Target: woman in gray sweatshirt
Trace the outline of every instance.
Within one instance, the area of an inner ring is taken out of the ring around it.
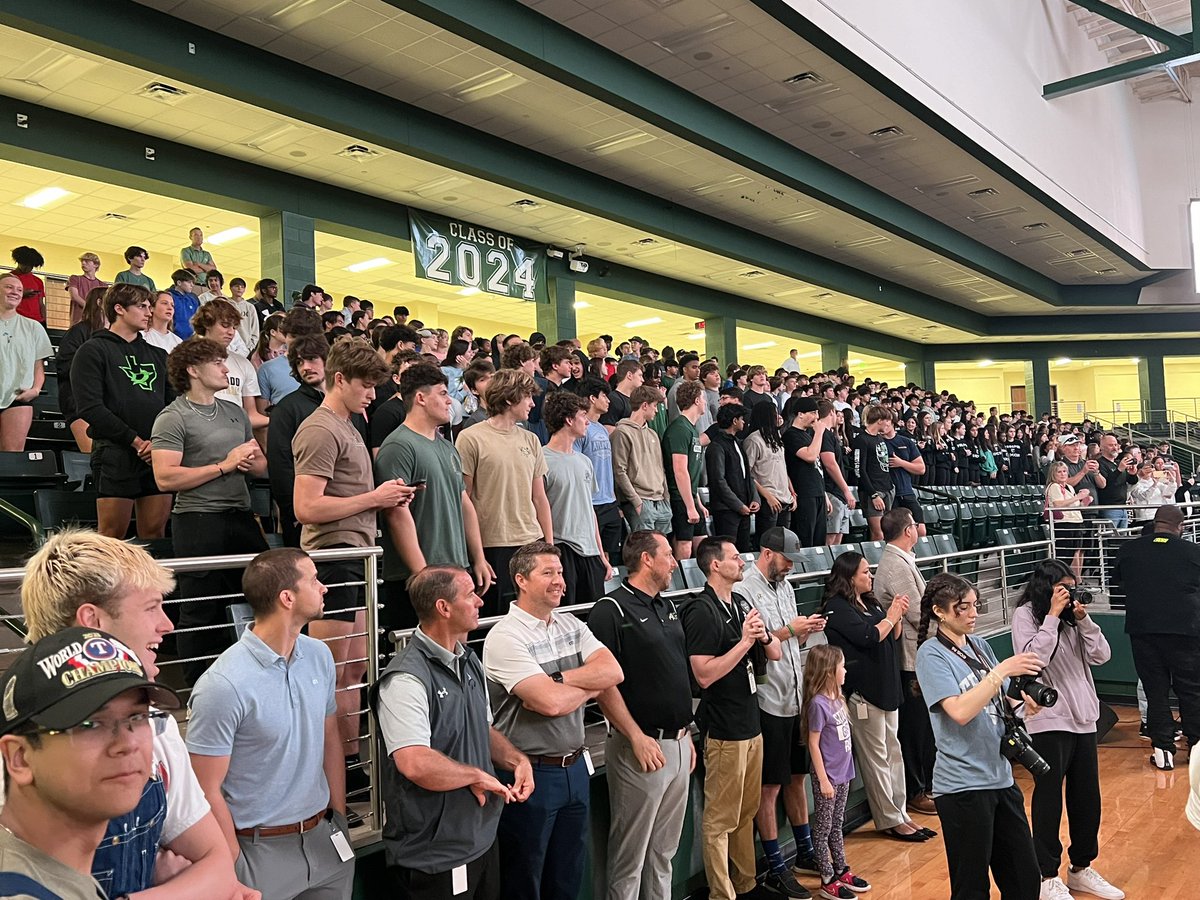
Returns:
[[[1037,680],[1058,690],[1058,702],[1025,722],[1035,748],[1050,766],[1050,771],[1036,779],[1031,806],[1032,832],[1042,877],[1041,900],[1069,900],[1069,890],[1085,891],[1110,900],[1122,900],[1124,893],[1104,880],[1090,865],[1098,854],[1101,801],[1097,755],[1097,726],[1099,703],[1090,667],[1108,662],[1112,652],[1098,624],[1088,615],[1086,606],[1071,598],[1076,578],[1061,560],[1045,560],[1034,570],[1012,618],[1013,652],[1031,652],[1047,662]],[[1069,865],[1065,884],[1059,876],[1062,848],[1059,838],[1065,785],[1070,838]]]

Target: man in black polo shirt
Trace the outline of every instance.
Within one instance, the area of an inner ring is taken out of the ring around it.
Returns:
[[[1169,694],[1172,688],[1179,700],[1182,730],[1193,748],[1200,742],[1200,546],[1182,537],[1184,514],[1176,505],[1163,505],[1154,515],[1153,532],[1123,544],[1117,553],[1112,577],[1126,596],[1125,632],[1129,635],[1135,667],[1147,698],[1146,727],[1153,746],[1151,761],[1158,769],[1173,770],[1175,727],[1169,704]]]
[[[796,508],[792,520],[792,530],[797,534],[802,546],[820,546],[825,544],[827,513],[829,506],[826,500],[824,478],[818,462],[829,420],[818,418],[818,401],[811,397],[798,397],[789,401],[784,413],[784,420],[791,425],[783,434],[784,457],[789,478],[796,495]]]
[[[762,746],[754,658],[759,660],[759,671],[765,676],[765,659],[780,660],[780,643],[768,633],[758,610],[736,603],[731,588],[740,581],[746,564],[729,538],[715,537],[702,541],[697,552],[697,563],[707,580],[703,593],[683,607],[682,614],[690,667],[701,692],[697,717],[703,737],[706,769],[702,831],[702,851],[711,900],[733,900],[756,889],[753,824],[761,792]]]
[[[611,725],[606,747],[607,778],[611,811],[607,866],[609,898],[670,897],[672,890],[672,860],[678,848],[687,804],[689,776],[696,763],[695,748],[687,727],[692,717],[688,663],[684,632],[674,602],[659,596],[669,585],[676,564],[667,538],[658,532],[643,530],[632,533],[623,545],[623,561],[630,573],[624,584],[596,603],[589,616],[587,626],[621,663],[625,681],[601,693],[596,699]]]

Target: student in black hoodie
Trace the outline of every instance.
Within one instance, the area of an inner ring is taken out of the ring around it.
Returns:
[[[92,439],[91,469],[98,493],[98,532],[123,540],[136,505],[137,537],[146,540],[163,538],[171,507],[172,496],[159,490],[150,465],[152,427],[157,414],[174,398],[167,377],[166,352],[147,343],[140,333],[149,326],[153,294],[139,285],[119,283],[107,288],[102,306],[110,329],[97,332],[80,346],[71,365],[71,380],[78,417],[89,423],[88,434]]]
[[[710,490],[709,510],[713,518],[713,534],[733,539],[740,553],[750,551],[750,518],[760,508],[750,470],[737,435],[744,429],[747,412],[746,407],[740,404],[727,404],[718,409],[716,423],[705,432],[711,441],[704,457]]]

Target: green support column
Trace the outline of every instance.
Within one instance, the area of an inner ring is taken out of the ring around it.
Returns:
[[[291,293],[302,291],[305,285],[316,282],[315,259],[315,226],[313,218],[285,211],[260,217],[261,269],[264,277],[276,278],[280,286],[278,297],[289,309],[292,304]]]
[[[926,390],[936,390],[936,380],[935,365],[932,361],[913,360],[905,362],[905,383],[913,383]]]
[[[1142,421],[1162,423],[1166,421],[1166,393],[1164,360],[1162,356],[1141,357],[1138,363],[1139,393]]]
[[[705,318],[705,350],[707,359],[715,357],[719,360],[722,376],[728,366],[737,362],[737,347],[736,332],[737,320],[732,317],[721,316]]]
[[[848,366],[849,346],[844,343],[825,343],[821,345],[822,357],[822,369],[827,372]]]
[[[1049,360],[1045,358],[1040,358],[1025,362],[1025,383],[1027,394],[1027,406],[1035,416],[1052,413],[1049,366]]]
[[[576,291],[575,279],[558,276],[548,280],[549,303],[537,304],[536,313],[537,330],[546,335],[548,344],[553,344],[560,340],[577,337],[576,313],[574,307]]]

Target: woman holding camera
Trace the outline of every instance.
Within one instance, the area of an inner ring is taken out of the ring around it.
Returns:
[[[1020,789],[1015,784],[1010,763],[1001,752],[1001,742],[1007,732],[1015,702],[1008,697],[1009,677],[1036,674],[1044,667],[1035,653],[1020,653],[999,663],[987,642],[973,637],[979,607],[974,586],[959,576],[942,573],[929,580],[922,598],[916,667],[917,680],[930,713],[937,749],[933,780],[934,801],[942,822],[950,880],[950,900],[987,900],[990,896],[989,867],[1004,900],[1038,900],[1040,887],[1036,855]],[[1022,692],[1027,718],[1041,710]]]
[[[1072,596],[1076,581],[1070,570],[1060,560],[1045,560],[1033,572],[1012,618],[1013,647],[1048,661],[1037,679],[1058,691],[1058,702],[1027,723],[1034,747],[1051,768],[1049,772],[1035,780],[1031,809],[1033,836],[1042,878],[1040,900],[1070,900],[1069,888],[1084,891],[1106,900],[1121,900],[1125,895],[1089,866],[1098,854],[1098,833],[1101,816],[1101,798],[1098,772],[1096,723],[1099,717],[1099,703],[1090,667],[1108,662],[1112,652],[1102,630],[1088,614],[1085,605]],[[1065,784],[1070,843],[1068,854],[1071,863],[1065,884],[1059,876],[1062,848],[1059,838]]]
[[[855,757],[867,792],[868,802],[876,829],[896,839],[909,842],[922,842],[936,835],[934,831],[913,824],[906,811],[907,789],[902,754],[898,738],[898,712],[901,700],[901,682],[898,649],[903,617],[910,603],[907,595],[896,596],[885,612],[872,593],[873,581],[868,562],[861,554],[851,551],[836,558],[826,582],[821,613],[827,617],[826,634],[828,643],[841,649],[845,658],[846,674],[843,689],[847,699]]]

